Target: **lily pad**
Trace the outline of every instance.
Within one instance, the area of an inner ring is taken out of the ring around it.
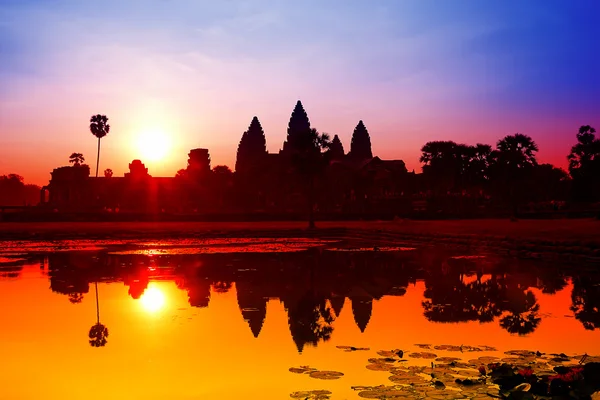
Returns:
[[[394,368],[395,368],[392,364],[388,363],[370,363],[365,367],[368,369],[374,371],[390,371]]]
[[[455,357],[439,357],[435,359],[435,361],[442,362],[447,362],[447,363],[455,361],[459,361],[462,359]]]
[[[317,371],[317,369],[306,366],[301,366],[299,367],[295,367],[289,368],[289,371],[294,373],[301,374],[307,373],[310,372]]]
[[[437,357],[437,355],[433,353],[423,352],[419,352],[421,353],[411,353],[410,352],[409,357],[415,358],[432,359],[438,358]]]
[[[420,348],[430,350],[431,348],[431,344],[416,344],[414,345]]]
[[[313,371],[309,373],[310,377],[315,379],[332,380],[338,379],[345,375],[344,374],[340,372],[334,371]]]
[[[330,399],[331,391],[325,390],[314,390],[310,391],[302,391],[294,392],[289,396],[294,399],[313,400],[323,400]]]
[[[358,347],[350,346],[336,346],[336,348],[341,349],[347,352],[360,351],[368,351],[371,349],[369,348]]]

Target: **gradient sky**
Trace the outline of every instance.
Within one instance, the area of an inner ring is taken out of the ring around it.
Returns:
[[[502,136],[519,132],[531,135],[540,145],[539,160],[563,167],[579,126],[588,123],[600,129],[600,2],[596,0],[483,1],[477,0],[377,0],[361,1],[339,0],[218,0],[109,0],[100,2],[68,0],[0,0],[0,174],[19,173],[32,183],[45,184],[52,168],[66,164],[70,152],[82,152],[91,166],[95,163],[96,142],[88,127],[91,114],[102,113],[109,116],[112,130],[102,143],[101,169],[110,168],[121,177],[131,160],[140,157],[138,138],[148,131],[159,130],[171,135],[173,146],[164,162],[145,162],[154,176],[169,176],[185,166],[189,148],[208,147],[214,164],[234,165],[238,141],[254,115],[258,116],[266,132],[268,151],[277,152],[285,139],[287,123],[296,100],[301,99],[314,127],[324,132],[339,134],[347,152],[354,126],[362,118],[370,132],[374,154],[387,159],[400,158],[419,171],[419,148],[428,140],[495,143]]]

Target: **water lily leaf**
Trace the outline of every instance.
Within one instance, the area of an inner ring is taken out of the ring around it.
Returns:
[[[520,356],[526,357],[531,356],[536,356],[536,352],[531,351],[527,350],[510,350],[505,352],[503,354]]]
[[[313,400],[323,400],[330,399],[331,391],[325,390],[314,390],[310,391],[300,391],[294,392],[289,396],[294,399]]]
[[[374,371],[390,371],[394,368],[392,364],[388,363],[371,363],[366,366],[367,369]]]
[[[392,388],[388,389],[380,389],[364,391],[358,393],[358,396],[362,398],[375,399],[385,399],[402,398],[411,397],[411,394],[405,390]]]
[[[334,371],[313,371],[308,374],[311,378],[327,380],[332,380],[341,378],[344,374],[340,372]]]
[[[466,397],[461,393],[462,392],[447,390],[433,390],[425,393],[426,398],[441,400],[450,399],[462,399]]]
[[[438,345],[434,346],[434,349],[438,350],[453,351],[461,351],[461,346],[449,345]]]
[[[433,359],[437,358],[437,355],[433,353],[423,352],[419,352],[421,353],[411,353],[410,352],[409,357],[416,358]]]
[[[396,360],[392,358],[388,357],[385,357],[381,358],[369,358],[368,361],[370,363],[394,363]]]
[[[455,357],[439,357],[435,359],[435,361],[442,362],[448,362],[459,361],[462,359]]]
[[[425,383],[429,381],[419,375],[402,375],[392,374],[387,378],[391,381],[398,384],[410,384]]]
[[[521,391],[525,392],[530,390],[531,388],[531,384],[527,383],[521,383],[513,388],[512,391]]]
[[[415,346],[416,346],[423,349],[427,349],[427,350],[431,349],[431,344],[415,344]]]
[[[301,366],[299,367],[295,367],[289,368],[289,371],[295,373],[299,374],[303,374],[308,372],[317,371],[317,369],[306,366]]]
[[[336,346],[336,348],[341,349],[347,352],[360,351],[368,351],[371,349],[369,348],[360,347],[348,346]]]

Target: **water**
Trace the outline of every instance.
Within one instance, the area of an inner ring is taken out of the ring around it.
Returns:
[[[519,348],[572,355],[600,354],[600,278],[597,266],[571,266],[502,258],[487,254],[466,254],[448,248],[379,248],[374,251],[346,251],[364,246],[346,242],[306,240],[247,239],[145,243],[122,242],[14,243],[5,245],[0,258],[0,399],[96,399],[117,398],[140,399],[284,399],[297,390],[331,390],[333,399],[359,399],[352,385],[391,385],[389,373],[367,369],[368,361],[379,350],[403,349],[411,365],[429,365],[432,360],[409,357],[409,353],[424,352],[467,359],[482,356],[507,357],[503,351]],[[338,380],[321,380],[289,372],[289,368],[303,366],[344,373]],[[434,349],[433,345],[491,346],[497,349],[473,354]],[[94,339],[98,347],[90,346],[89,328],[99,323],[108,329],[108,336]],[[346,352],[336,346],[366,347],[371,350]],[[432,344],[431,350],[423,350],[414,344]]]

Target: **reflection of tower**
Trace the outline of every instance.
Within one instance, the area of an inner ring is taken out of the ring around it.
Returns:
[[[364,332],[368,324],[371,317],[372,311],[372,298],[365,296],[353,296],[350,297],[354,319],[361,332]]]
[[[345,301],[345,297],[343,296],[337,296],[333,295],[329,300],[329,301],[334,312],[337,318],[338,317],[339,317],[344,305]]]
[[[251,331],[256,339],[259,335],[266,317],[266,310],[267,300],[265,297],[261,296],[256,286],[243,282],[238,282],[236,285],[237,299],[239,308],[245,321],[249,324]]]
[[[188,293],[189,302],[191,306],[196,307],[208,307],[210,300],[210,283],[208,279],[201,277],[197,277],[186,281],[186,286]]]

